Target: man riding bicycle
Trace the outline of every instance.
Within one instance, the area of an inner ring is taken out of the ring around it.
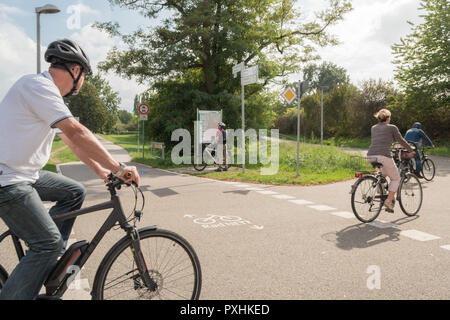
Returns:
[[[25,257],[21,259],[0,292],[0,300],[9,299],[23,300],[36,298],[43,284],[56,262],[59,255],[64,251],[75,219],[56,224],[51,217],[81,208],[86,193],[84,187],[76,181],[55,173],[41,170],[49,159],[53,140],[58,129],[61,138],[79,158],[97,174],[104,181],[110,172],[130,183],[132,179],[139,185],[139,176],[135,167],[122,164],[114,160],[93,135],[91,131],[74,119],[70,111],[64,103],[63,97],[75,96],[82,87],[86,75],[91,73],[90,61],[83,50],[73,41],[66,39],[52,42],[45,51],[45,60],[51,64],[49,70],[40,74],[24,75],[12,86],[0,104],[0,216],[9,229],[30,247]],[[48,212],[41,201],[57,202]],[[132,178],[125,178],[131,172]]]
[[[407,131],[405,135],[405,139],[406,141],[415,143],[417,147],[415,151],[415,160],[416,166],[415,171],[415,175],[422,179],[421,170],[422,172],[422,163],[419,151],[419,149],[422,149],[422,138],[430,147],[434,147],[432,142],[430,139],[421,128],[421,122],[415,122],[412,128]]]

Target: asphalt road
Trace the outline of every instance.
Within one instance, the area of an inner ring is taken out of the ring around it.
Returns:
[[[450,299],[450,209],[446,202],[450,188],[450,158],[432,157],[437,166],[437,174],[432,182],[423,181],[424,199],[419,215],[407,218],[398,207],[393,214],[383,211],[374,223],[362,224],[352,215],[349,191],[354,180],[314,187],[275,186],[224,182],[186,175],[135,164],[140,171],[146,203],[140,227],[152,225],[179,233],[192,244],[200,259],[203,275],[201,299],[390,299]],[[88,299],[97,267],[105,254],[114,243],[124,235],[120,229],[109,233],[83,269],[74,290],[69,290],[66,299]],[[63,174],[83,183],[88,191],[85,207],[109,199],[104,184],[82,164],[68,164],[59,167]],[[71,241],[91,239],[106,218],[108,212],[84,215],[77,219]],[[126,188],[119,193],[125,211],[130,212],[134,204],[134,194]],[[108,142],[105,146],[120,160],[125,161],[129,159],[124,151]],[[4,257],[13,251],[2,243],[0,250],[3,265]],[[195,219],[208,217],[216,221],[206,225]],[[15,263],[12,258],[5,263],[10,271]],[[235,222],[225,222],[226,216],[235,216]]]

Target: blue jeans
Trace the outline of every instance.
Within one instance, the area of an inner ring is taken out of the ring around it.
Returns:
[[[56,224],[51,217],[81,208],[85,195],[85,189],[81,184],[61,175],[41,170],[39,179],[34,183],[24,182],[0,188],[0,216],[11,231],[25,242],[29,248],[26,254],[13,271],[0,292],[0,300],[12,299],[17,300],[28,300],[36,298],[43,284],[55,265],[58,257],[64,249],[71,232],[75,219],[67,220]],[[56,201],[55,205],[48,212],[41,201]]]
[[[416,172],[414,173],[419,174],[420,174],[422,170],[422,165],[421,158],[420,154],[418,150],[416,150],[415,155],[415,160],[416,166],[415,170]]]

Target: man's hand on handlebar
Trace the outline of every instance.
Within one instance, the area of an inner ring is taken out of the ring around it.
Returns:
[[[139,188],[140,184],[140,177],[136,167],[134,166],[126,166],[123,170],[122,174],[119,178],[123,180],[125,183],[130,184],[134,181]]]

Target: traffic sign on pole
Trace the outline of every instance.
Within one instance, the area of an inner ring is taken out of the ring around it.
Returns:
[[[290,104],[291,103],[295,100],[296,96],[296,94],[294,90],[290,87],[288,87],[284,92],[282,95],[286,102]]]
[[[143,115],[147,114],[149,113],[149,109],[148,105],[144,104],[140,104],[142,105],[139,105],[138,109],[140,114]]]

